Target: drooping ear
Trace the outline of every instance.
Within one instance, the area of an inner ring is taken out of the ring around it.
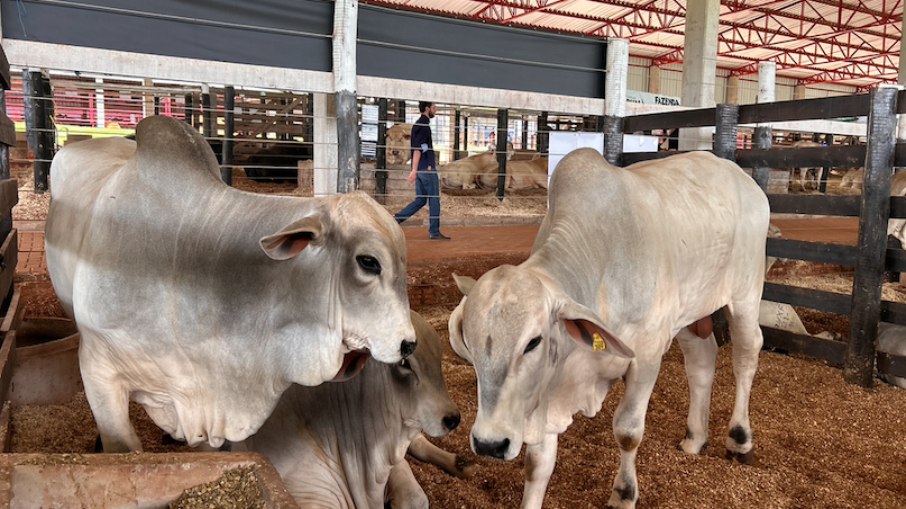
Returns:
[[[456,354],[471,364],[474,364],[467,348],[465,347],[462,330],[462,315],[465,302],[467,297],[464,297],[460,303],[451,314],[448,323],[449,338],[452,348]]]
[[[633,358],[635,353],[618,338],[603,326],[599,317],[588,308],[574,301],[569,300],[560,306],[557,316],[569,336],[580,345],[594,350],[608,353],[625,358]]]
[[[260,239],[259,243],[264,252],[271,258],[275,260],[285,260],[295,257],[301,252],[313,241],[317,240],[322,234],[324,226],[320,218],[316,216],[309,216],[289,224],[278,232]]]
[[[452,275],[455,282],[456,282],[457,286],[461,293],[465,296],[470,292],[476,281],[472,278],[467,276],[460,276],[454,273]]]

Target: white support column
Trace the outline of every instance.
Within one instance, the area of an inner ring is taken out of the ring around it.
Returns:
[[[619,117],[625,117],[628,79],[629,42],[625,39],[609,39],[607,45],[607,58],[605,82],[605,115]]]
[[[628,66],[629,44],[627,39],[609,39],[607,47],[607,57],[605,83],[604,132],[604,157],[612,164],[619,164],[623,148],[623,119],[626,114],[626,107],[628,80]]]
[[[806,99],[806,88],[804,85],[798,84],[794,86],[793,99],[797,100]]]
[[[338,171],[336,102],[333,94],[314,93],[313,110],[313,131],[314,151],[313,155],[314,195],[319,196],[337,194]]]
[[[337,0],[334,4],[333,68],[336,97],[338,148],[338,172],[337,191],[343,193],[351,192],[357,189],[359,170],[359,149],[358,112],[356,96],[356,45],[358,0]]]
[[[688,0],[687,7],[684,45],[682,105],[687,107],[706,108],[715,107],[715,94],[718,33],[720,0]],[[713,128],[687,128],[680,131],[679,150],[711,149]]]
[[[776,98],[776,62],[758,62],[758,83],[757,104],[775,102]]]

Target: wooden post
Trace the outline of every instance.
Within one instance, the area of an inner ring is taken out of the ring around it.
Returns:
[[[498,109],[497,122],[496,147],[496,155],[498,163],[498,171],[497,196],[499,200],[503,201],[506,182],[507,146],[508,110],[504,109]]]
[[[204,85],[201,98],[203,111],[203,136],[209,140],[214,137],[214,115],[213,113],[216,106],[216,97],[211,94],[207,85]]]
[[[732,104],[721,104],[716,106],[716,117],[715,122],[716,130],[713,151],[718,157],[736,162],[738,123],[738,105]]]
[[[528,116],[524,114],[521,117],[522,130],[521,135],[521,150],[528,150]]]
[[[539,153],[547,154],[549,149],[548,118],[548,112],[544,111],[538,116],[537,137],[536,146]]]
[[[470,118],[467,114],[464,118],[463,129],[462,131],[463,135],[463,151],[466,158],[469,154],[469,122]]]
[[[770,149],[772,146],[772,127],[759,125],[755,127],[754,134],[754,146],[758,149]],[[753,167],[752,173],[752,177],[762,190],[767,194],[770,175],[770,167]]]
[[[376,198],[380,204],[386,203],[388,171],[386,165],[386,154],[387,144],[386,137],[387,127],[388,101],[385,97],[378,99],[378,141],[376,153],[375,173],[376,189]]]
[[[160,97],[156,95],[154,95],[153,100],[153,114],[156,115],[160,115]]]
[[[604,156],[607,161],[612,164],[618,166],[622,166],[623,140],[623,117],[604,115]]]
[[[870,109],[867,128],[867,147],[863,190],[861,198],[861,213],[859,223],[858,259],[855,269],[853,287],[852,308],[850,316],[851,332],[844,367],[844,378],[847,382],[867,387],[872,387],[876,355],[875,348],[880,318],[881,290],[887,241],[887,226],[889,215],[891,181],[895,147],[895,136],[897,124],[896,106],[898,89],[894,86],[882,85],[870,92]]]
[[[832,167],[826,166],[821,169],[820,177],[819,190],[822,193],[826,193],[827,187],[827,181]],[[825,142],[828,147],[833,147],[834,137],[832,133],[828,133],[825,137]]]
[[[235,132],[234,125],[235,91],[234,86],[226,86],[224,92],[224,139],[222,147],[221,179],[228,185],[232,185],[233,152]]]
[[[186,123],[194,128],[196,126],[195,119],[195,114],[193,102],[194,98],[194,94],[185,94],[184,99],[185,104],[184,111],[184,119]]]
[[[460,131],[461,113],[459,107],[455,108],[454,120],[453,125],[454,125],[453,134],[453,160],[457,160],[461,158],[460,141]]]
[[[34,168],[34,191],[41,194],[48,190],[48,178],[50,166],[54,153],[55,128],[52,120],[53,116],[52,94],[49,79],[45,78],[41,72],[25,70],[23,80],[27,137],[35,155]]]

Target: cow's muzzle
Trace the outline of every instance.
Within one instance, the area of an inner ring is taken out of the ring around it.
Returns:
[[[448,415],[442,418],[442,425],[448,432],[456,429],[460,423],[461,419],[460,413],[456,412],[456,413]]]
[[[414,341],[402,341],[401,344],[400,351],[402,358],[406,358],[410,356],[415,350],[418,344]]]
[[[507,438],[497,441],[485,441],[477,438],[472,435],[473,448],[476,453],[483,456],[491,456],[500,459],[504,459],[510,445],[510,440]]]

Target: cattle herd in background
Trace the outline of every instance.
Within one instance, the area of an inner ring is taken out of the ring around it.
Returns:
[[[108,139],[82,142],[63,149],[52,163],[52,202],[46,230],[48,270],[57,294],[81,332],[80,368],[105,452],[142,450],[128,417],[128,401],[138,401],[161,429],[193,446],[255,450],[271,459],[291,492],[304,507],[427,507],[428,501],[406,461],[406,452],[459,477],[469,478],[473,465],[431,444],[424,435],[443,436],[459,426],[460,414],[448,395],[441,368],[443,345],[432,327],[408,307],[404,233],[381,206],[364,193],[312,198],[243,194],[222,183],[216,159],[199,133],[175,119],[150,116],[138,125],[136,140]],[[608,507],[635,508],[641,491],[636,475],[636,457],[649,400],[664,354],[675,337],[682,348],[691,392],[687,432],[679,447],[688,454],[700,454],[707,436],[717,348],[710,315],[727,308],[738,390],[726,440],[729,456],[747,464],[755,456],[747,406],[762,342],[760,324],[805,333],[791,306],[761,300],[764,276],[774,260],[763,258],[767,236],[781,233],[770,225],[766,195],[737,165],[701,151],[616,169],[592,149],[580,149],[563,158],[549,188],[549,207],[529,259],[518,266],[500,266],[476,280],[452,275],[464,296],[448,322],[452,349],[474,366],[478,381],[478,414],[469,434],[476,453],[511,460],[527,445],[523,507],[540,509],[556,460],[557,441],[576,413],[594,416],[613,385],[623,379],[626,389],[612,422],[621,457]],[[445,188],[497,187],[497,162],[494,154],[476,154],[438,168]],[[510,151],[506,187],[548,187],[546,156]],[[408,125],[398,125],[388,131],[387,166],[408,162]],[[898,338],[906,329],[889,329],[880,334]],[[906,178],[894,180],[897,192],[906,192]],[[890,233],[904,240],[904,226]]]

